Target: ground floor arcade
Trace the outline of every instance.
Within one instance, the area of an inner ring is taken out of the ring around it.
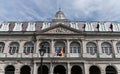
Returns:
[[[80,63],[74,63],[76,62],[72,63],[74,62],[70,63],[44,63],[42,66],[42,74],[120,74],[119,71],[120,73],[119,69],[119,65],[115,64],[111,64],[103,63],[97,64],[83,63],[84,62]],[[41,74],[41,67],[39,62],[35,63],[31,65],[29,64],[19,65],[21,64],[11,65],[13,64],[9,65],[5,65],[7,66],[2,70],[1,68],[1,72],[0,74]]]

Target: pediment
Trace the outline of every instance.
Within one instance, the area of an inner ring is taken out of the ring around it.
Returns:
[[[79,32],[79,30],[74,29],[64,25],[56,25],[58,26],[51,27],[44,30],[43,29],[43,33],[48,34],[78,34]]]

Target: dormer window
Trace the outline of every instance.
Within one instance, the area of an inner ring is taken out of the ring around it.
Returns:
[[[113,31],[120,31],[120,24],[116,23],[112,23],[113,29]]]
[[[89,22],[85,23],[85,31],[94,31],[94,27],[93,27],[92,23],[87,23]]]
[[[70,22],[70,27],[74,28],[75,29],[80,29],[78,27],[78,23],[72,22],[71,24]]]
[[[100,24],[99,22],[99,31],[108,31],[108,25],[105,23],[101,22]]]
[[[9,23],[2,23],[0,30],[1,31],[9,31]]]
[[[42,29],[46,29],[46,28],[50,27],[50,23],[44,22],[42,26]]]
[[[29,22],[26,30],[29,31],[35,31],[35,23],[31,22]]]
[[[13,31],[22,31],[22,23],[15,23],[15,25]]]

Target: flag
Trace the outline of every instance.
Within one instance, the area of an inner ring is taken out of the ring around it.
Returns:
[[[56,56],[61,56],[61,54],[60,49],[57,49],[56,52]]]
[[[111,54],[109,49],[107,52],[107,55],[110,55]]]
[[[61,56],[64,56],[65,53],[64,48],[64,46],[61,51]]]

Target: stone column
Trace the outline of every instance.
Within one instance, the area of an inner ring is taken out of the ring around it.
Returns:
[[[5,47],[4,50],[5,48],[4,52],[6,54],[3,56],[7,57],[7,53],[9,52],[9,48],[11,41],[5,41]]]
[[[71,74],[71,67],[69,61],[67,65],[68,69],[67,67],[68,71],[67,69],[67,74]]]
[[[52,62],[50,63],[49,74],[53,74],[53,66]]]
[[[116,71],[119,73],[116,74],[120,74],[120,70]]]
[[[86,52],[87,54],[86,47],[86,41],[82,40],[82,46],[81,44],[82,48],[82,52],[83,50],[82,56],[85,57],[86,57]]]
[[[5,74],[5,71],[2,69],[0,69],[0,74]]]
[[[15,74],[20,74],[20,71],[17,69],[15,69]]]
[[[53,40],[51,40],[51,42],[50,47],[51,45],[50,49],[52,51],[49,53],[51,53],[50,57],[53,57],[55,53],[54,45],[55,41]]]
[[[67,40],[67,50],[66,48],[67,52],[66,53],[67,57],[70,57],[70,42],[71,41]]]
[[[18,57],[22,57],[23,51],[24,51],[24,47],[25,41],[20,41],[20,47],[18,52],[18,54],[19,52]]]
[[[101,72],[101,74],[106,74],[105,70],[102,69]]]
[[[40,43],[42,42],[37,40],[36,43],[35,55],[33,55],[37,57],[40,56],[39,53],[40,46],[39,48]]]
[[[37,72],[38,69],[36,65],[36,63],[34,63],[34,68],[33,66],[34,70],[33,68],[33,74],[37,74],[38,70]]]
[[[113,40],[115,41],[112,41],[114,54],[114,57],[116,57],[117,53],[118,53],[116,47],[116,45],[117,41]]]
[[[98,51],[98,55],[100,58],[101,53],[102,55],[102,50],[101,45],[102,41],[97,41],[97,45]]]
[[[89,74],[89,68],[87,63],[84,63],[84,72],[85,74]]]
[[[112,40],[112,55],[114,58],[117,52],[116,45],[117,41]]]

